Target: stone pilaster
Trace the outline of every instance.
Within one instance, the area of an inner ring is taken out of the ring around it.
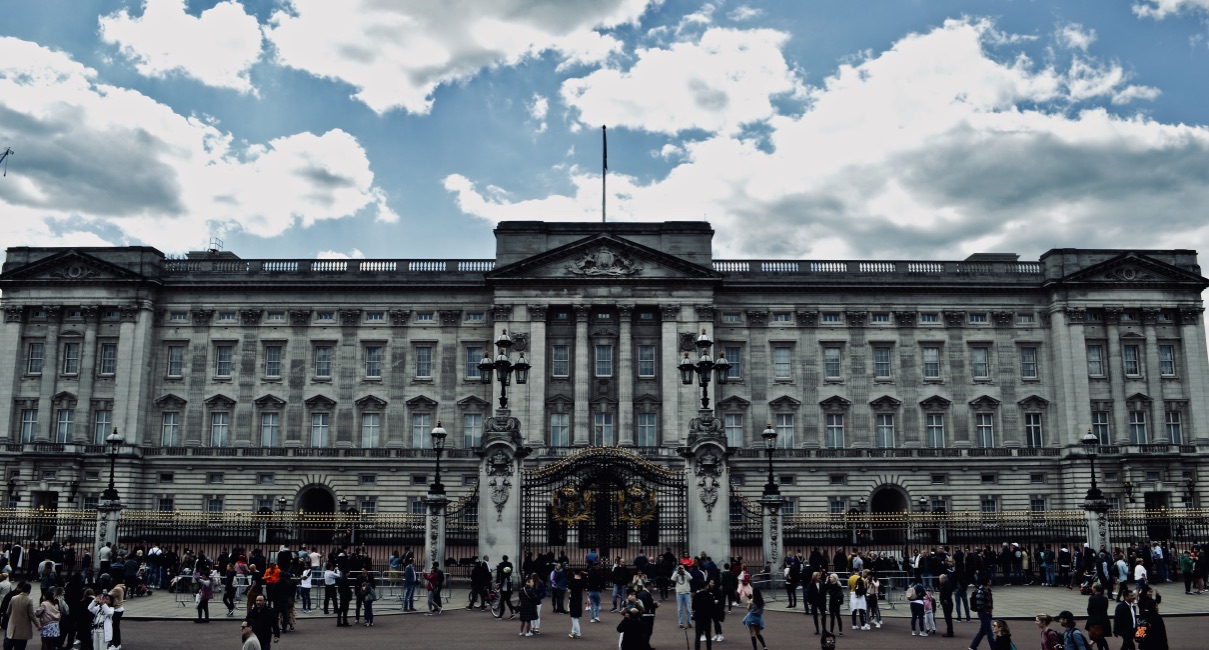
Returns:
[[[676,368],[683,356],[680,344],[680,337],[677,329],[681,310],[681,305],[661,305],[661,359],[663,366],[661,370],[661,418],[660,435],[662,444],[680,444],[683,419],[680,395],[682,387],[679,372]]]
[[[764,557],[765,563],[770,570],[770,588],[779,587],[783,581],[779,569],[782,560],[784,544],[782,536],[782,507],[785,502],[784,496],[776,495],[763,495],[759,501],[763,508],[763,535]]]
[[[618,371],[616,375],[618,392],[618,443],[622,446],[633,446],[635,442],[635,427],[633,403],[634,391],[634,384],[632,326],[633,305],[618,305],[619,318]]]
[[[425,499],[426,506],[424,563],[423,568],[426,572],[435,562],[446,570],[445,563],[446,521],[446,512],[449,501],[446,495],[429,493]]]
[[[486,420],[482,437],[478,505],[479,520],[478,551],[498,562],[504,554],[512,558],[520,558],[522,515],[521,506],[522,462],[530,450],[525,446],[519,420],[511,416],[508,410],[498,409],[495,416]]]
[[[730,557],[730,524],[729,520],[730,482],[727,458],[729,454],[722,420],[713,416],[713,410],[698,410],[698,417],[691,420],[687,446],[680,449],[686,460],[688,545],[694,554],[703,550],[710,556],[722,560]]]
[[[576,319],[575,354],[573,361],[574,375],[574,397],[572,423],[572,446],[583,447],[589,444],[589,435],[594,423],[590,420],[589,405],[590,385],[594,372],[595,360],[592,354],[588,333],[589,305],[574,305]]]
[[[531,366],[529,384],[529,392],[532,398],[527,400],[527,414],[525,420],[527,425],[524,429],[524,439],[527,445],[546,445],[545,433],[548,429],[546,405],[549,365],[546,360],[549,347],[547,340],[547,321],[548,307],[544,305],[529,305],[528,309],[529,315],[530,341],[526,355]],[[498,556],[490,556],[498,560]]]

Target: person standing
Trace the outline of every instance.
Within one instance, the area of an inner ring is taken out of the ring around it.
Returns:
[[[677,565],[672,578],[672,582],[676,598],[678,628],[683,629],[688,628],[692,622],[691,601],[693,594],[691,577],[683,565]]]
[[[110,645],[112,637],[112,623],[113,609],[108,602],[108,597],[105,593],[95,594],[87,609],[92,615],[92,621],[90,627],[90,637],[93,650],[106,650]]]
[[[949,574],[945,573],[940,575],[940,602],[946,626],[946,633],[942,636],[950,638],[954,636],[952,622],[952,614],[954,602],[953,595],[954,591],[953,584]]]
[[[1108,640],[1112,635],[1111,620],[1108,613],[1109,601],[1102,584],[1098,583],[1093,586],[1093,594],[1088,597],[1087,608],[1087,618],[1085,626],[1089,638],[1095,643],[1099,650],[1108,650]]]
[[[415,593],[418,583],[418,573],[415,567],[414,562],[410,559],[404,559],[403,578],[404,591],[402,607],[403,611],[416,611],[414,605],[415,597]]]
[[[1136,558],[1133,576],[1135,583],[1135,589],[1140,593],[1144,593],[1148,585],[1148,572],[1144,565],[1144,558]]]
[[[763,616],[765,603],[759,587],[753,587],[752,595],[748,602],[748,611],[741,623],[748,629],[753,650],[766,650],[767,646],[762,635],[762,631],[765,627]],[[839,589],[838,576],[832,575],[837,579],[836,588]],[[756,646],[759,640],[759,647]]]
[[[589,607],[589,621],[593,623],[601,622],[599,618],[601,606],[601,594],[605,584],[605,576],[602,568],[596,563],[592,563],[588,568],[586,579],[586,585]]]
[[[364,609],[365,627],[371,627],[374,625],[374,617],[373,606],[378,597],[372,578],[367,578],[361,585],[361,599],[364,604]]]
[[[841,611],[843,600],[843,591],[836,573],[831,573],[828,577],[826,587],[826,596],[827,600],[828,614],[825,620],[825,628],[832,633],[838,633],[839,636],[843,636],[843,623],[841,615]]]
[[[1139,614],[1137,606],[1135,592],[1126,590],[1123,601],[1117,604],[1114,613],[1113,630],[1116,636],[1122,637],[1121,650],[1135,650],[1135,637]]]
[[[298,591],[302,602],[302,613],[310,613],[312,605],[311,599],[312,574],[308,564],[301,569],[301,574]]]
[[[247,612],[246,622],[250,624],[253,633],[257,638],[262,648],[269,648],[272,642],[279,641],[281,632],[278,623],[278,615],[269,607],[264,595],[258,595],[253,605]]]
[[[53,650],[57,648],[60,635],[60,626],[62,614],[53,595],[53,591],[48,591],[41,594],[41,601],[35,611],[37,618],[42,650]]]
[[[439,563],[434,561],[431,566],[430,570],[425,576],[428,599],[428,616],[440,615],[442,610],[441,603],[441,591],[443,579],[443,575],[439,567]]]
[[[801,565],[792,558],[786,558],[784,570],[784,585],[788,601],[787,608],[792,609],[797,607],[797,589],[801,579]]]
[[[510,615],[508,620],[514,620],[517,615],[517,607],[513,604],[512,599],[514,591],[513,567],[509,564],[500,568],[497,581],[500,595],[500,605],[498,618],[502,619],[506,608]]]
[[[245,620],[241,622],[240,631],[243,644],[240,650],[262,650],[259,640],[254,634],[249,622]]]
[[[585,571],[577,570],[567,582],[567,591],[569,595],[569,603],[568,612],[572,624],[569,637],[573,639],[581,639],[581,629],[580,622],[583,612],[584,590],[586,583]]]
[[[197,617],[194,623],[210,623],[208,604],[212,597],[213,593],[211,582],[208,576],[203,576],[199,573],[194,574],[194,580],[199,586],[197,594],[197,605],[196,603]]]
[[[114,585],[109,592],[109,604],[113,607],[112,620],[112,633],[111,646],[116,649],[120,650],[122,642],[121,631],[121,621],[124,614],[124,603],[127,591],[123,584],[119,583]]]
[[[925,595],[924,588],[921,583],[917,583],[913,586],[907,588],[906,597],[909,602],[911,622],[911,636],[917,635],[916,627],[917,621],[919,626],[918,635],[924,637],[928,636],[924,618],[925,611],[924,598]],[[976,648],[976,643],[971,645]]]
[[[867,585],[861,573],[854,570],[848,579],[849,593],[849,606],[853,630],[868,630],[869,626],[866,618],[867,604]]]
[[[812,574],[809,583],[803,593],[803,599],[805,603],[805,614],[813,616],[815,635],[820,635],[820,615],[822,616],[823,630],[825,630],[827,622],[826,603],[826,594],[823,581],[823,573],[819,571]]]
[[[707,650],[712,650],[712,643],[718,635],[710,636],[710,624],[718,607],[714,594],[710,589],[710,582],[706,581],[693,595],[691,604],[692,610],[692,617],[696,625],[695,631],[696,637],[696,650],[700,650],[702,641],[705,641]]]
[[[525,636],[529,637],[533,636],[532,627],[532,621],[536,619],[537,615],[536,610],[536,597],[534,579],[530,578],[526,580],[519,593],[519,600],[520,636]]]
[[[346,574],[342,573],[336,582],[336,587],[339,597],[338,609],[336,613],[337,617],[337,626],[347,627],[351,626],[347,619],[347,615],[354,595],[351,581]]]
[[[568,575],[566,565],[560,562],[551,572],[549,576],[549,580],[553,613],[567,613],[565,605],[565,597],[567,586]]]
[[[973,608],[979,616],[980,625],[979,630],[969,645],[970,650],[977,650],[982,639],[986,638],[989,646],[993,649],[994,645],[994,638],[991,626],[993,611],[993,596],[991,586],[992,580],[990,572],[984,577],[982,585],[978,588],[973,597]]]

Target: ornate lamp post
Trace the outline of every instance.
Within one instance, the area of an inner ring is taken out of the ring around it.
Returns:
[[[513,344],[505,328],[495,343],[497,350],[497,355],[493,361],[486,353],[478,365],[480,372],[480,379],[483,384],[490,384],[492,377],[492,371],[494,370],[496,378],[501,387],[501,395],[499,399],[500,409],[507,409],[507,387],[511,382],[511,375],[515,373],[517,385],[522,385],[526,383],[530,364],[526,362],[523,351],[514,364],[509,357],[509,350]]]
[[[703,411],[709,408],[708,386],[713,372],[717,372],[717,380],[719,384],[727,383],[730,364],[725,358],[724,354],[720,354],[718,360],[714,361],[708,350],[714,343],[703,328],[695,343],[699,351],[699,357],[695,365],[687,352],[678,367],[680,371],[683,384],[692,385],[694,373],[702,390],[701,402]]]
[[[779,488],[775,481],[773,470],[773,463],[772,459],[778,435],[771,422],[766,423],[766,429],[762,431],[761,436],[764,442],[768,463],[768,480],[764,487],[762,497],[780,497]]]
[[[120,498],[115,486],[115,465],[120,445],[125,441],[116,428],[105,438],[110,447],[110,469],[108,486],[102,493],[99,504],[104,504],[110,506],[115,506],[120,505]]]
[[[1099,438],[1089,429],[1080,441],[1090,459],[1090,473],[1091,483],[1085,497],[1083,506],[1088,519],[1088,545],[1094,550],[1109,548],[1108,528],[1106,518],[1109,506],[1097,483],[1095,467],[1095,461],[1100,443]]]
[[[436,454],[436,470],[434,483],[430,485],[430,494],[435,495],[445,495],[445,486],[441,483],[440,476],[440,462],[442,453],[444,449],[447,436],[446,430],[442,427],[442,423],[439,419],[435,428],[433,428],[430,434],[432,442],[432,446]],[[507,401],[505,397],[501,397],[501,402]]]

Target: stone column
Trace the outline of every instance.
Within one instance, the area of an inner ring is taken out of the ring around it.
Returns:
[[[15,417],[14,388],[20,385],[20,378],[25,374],[27,348],[22,342],[21,333],[23,326],[25,308],[11,305],[4,307],[4,324],[0,331],[0,349],[11,351],[15,351],[16,362],[5,375],[7,380],[0,383],[0,422],[17,423],[8,427],[0,427],[0,441],[20,442],[19,414]]]
[[[38,406],[38,426],[34,441],[49,441],[56,424],[52,398],[57,392],[57,382],[61,368],[61,364],[58,335],[60,328],[62,312],[62,306],[46,306],[47,322],[43,366],[40,382]]]
[[[681,305],[661,305],[661,352],[660,359],[663,364],[661,371],[661,421],[660,432],[663,445],[678,445],[681,440],[679,432],[683,430],[680,394],[682,387],[677,367],[683,356],[680,344],[680,337],[677,328],[681,309]]]
[[[1120,307],[1106,306],[1104,310],[1105,329],[1107,340],[1107,354],[1105,372],[1107,376],[1112,377],[1111,394],[1114,404],[1112,424],[1115,435],[1114,444],[1127,446],[1130,442],[1130,433],[1128,417],[1128,404],[1124,398],[1133,391],[1125,386],[1131,380],[1125,377],[1122,347],[1119,328]],[[1153,430],[1153,421],[1146,423]],[[1074,430],[1081,431],[1082,427]]]
[[[446,520],[446,512],[449,500],[445,494],[434,494],[430,492],[426,497],[425,546],[423,570],[427,571],[434,562],[439,564],[443,569],[448,570],[445,566]]]
[[[85,332],[81,352],[77,401],[73,418],[73,428],[71,436],[63,442],[70,444],[75,443],[82,444],[90,442],[90,431],[91,399],[96,378],[97,342],[97,323],[100,311],[97,306],[83,306],[82,311]]]
[[[482,437],[481,458],[479,473],[479,512],[478,552],[498,563],[505,554],[519,566],[521,546],[521,528],[523,524],[521,503],[522,477],[522,462],[531,449],[524,446],[519,419],[511,416],[509,410],[497,408],[495,416],[486,420]]]
[[[763,507],[764,512],[763,523],[763,540],[765,564],[770,568],[769,588],[779,587],[783,581],[779,569],[782,559],[783,542],[782,537],[782,509],[785,499],[779,494],[763,495],[759,501]]]
[[[618,443],[622,446],[633,446],[635,442],[635,426],[633,408],[633,388],[634,384],[632,330],[633,305],[617,305],[620,323],[616,380],[618,391]]]
[[[712,410],[698,410],[698,417],[691,420],[687,446],[680,449],[686,463],[688,538],[687,548],[693,554],[703,551],[720,563],[728,561],[731,556],[729,511],[730,499],[730,483],[727,460],[728,452],[723,420],[715,417]]]
[[[546,445],[547,418],[546,405],[549,367],[546,361],[546,354],[549,348],[546,336],[548,305],[529,305],[529,314],[530,341],[527,355],[531,368],[529,375],[529,389],[530,399],[526,400],[528,411],[526,419],[528,424],[523,434],[526,445]],[[498,556],[492,555],[493,560],[498,561]]]
[[[1206,375],[1206,364],[1202,361],[1207,358],[1206,345],[1206,334],[1203,316],[1204,308],[1193,305],[1180,306],[1179,319],[1182,344],[1184,348],[1182,359],[1184,363],[1181,372],[1186,373],[1187,391],[1186,395],[1196,396],[1209,394],[1209,379]],[[1209,445],[1209,401],[1202,399],[1189,400],[1190,423],[1186,424],[1188,431],[1185,437],[1186,441],[1199,445]]]
[[[1104,498],[1090,499],[1085,500],[1083,505],[1088,523],[1088,539],[1087,544],[1095,551],[1102,549],[1111,549],[1109,535],[1109,527],[1106,514],[1109,509],[1108,502]]]
[[[108,567],[101,567],[100,550],[106,543],[110,543],[112,550],[116,552],[118,545],[118,525],[123,507],[120,500],[109,503],[105,502],[97,505],[97,521],[92,554],[93,562],[93,575],[98,576],[108,570]]]
[[[572,423],[572,446],[579,447],[588,446],[590,441],[589,434],[594,424],[589,420],[589,401],[591,377],[594,373],[594,358],[591,353],[588,337],[588,321],[590,313],[590,305],[574,305],[576,318],[575,355],[573,360],[574,376],[574,397]]]

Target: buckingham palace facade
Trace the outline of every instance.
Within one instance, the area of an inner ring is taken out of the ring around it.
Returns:
[[[1033,511],[1079,508],[1090,474],[1080,441],[1089,430],[1101,441],[1096,467],[1105,496],[1119,507],[1179,508],[1195,504],[1209,449],[1209,367],[1201,292],[1208,286],[1193,250],[1054,250],[1028,262],[1010,254],[978,254],[959,261],[713,260],[713,229],[704,222],[594,223],[499,223],[495,259],[335,260],[244,259],[219,249],[170,258],[150,247],[9,248],[0,278],[3,312],[0,351],[0,459],[8,508],[93,508],[110,475],[106,439],[115,429],[123,439],[115,479],[127,506],[145,510],[262,511],[286,496],[292,509],[323,510],[347,501],[363,512],[421,512],[433,471],[429,435],[439,420],[450,435],[441,476],[455,499],[478,481],[480,436],[502,390],[498,382],[483,383],[479,366],[504,330],[531,367],[527,383],[506,386],[511,415],[519,421],[529,468],[553,462],[580,448],[621,446],[669,468],[682,469],[690,422],[701,410],[702,388],[684,385],[678,364],[699,359],[702,331],[730,369],[705,389],[711,410],[724,423],[732,489],[756,493],[766,480],[762,430],[776,430],[775,471],[787,513],[907,510]]]

